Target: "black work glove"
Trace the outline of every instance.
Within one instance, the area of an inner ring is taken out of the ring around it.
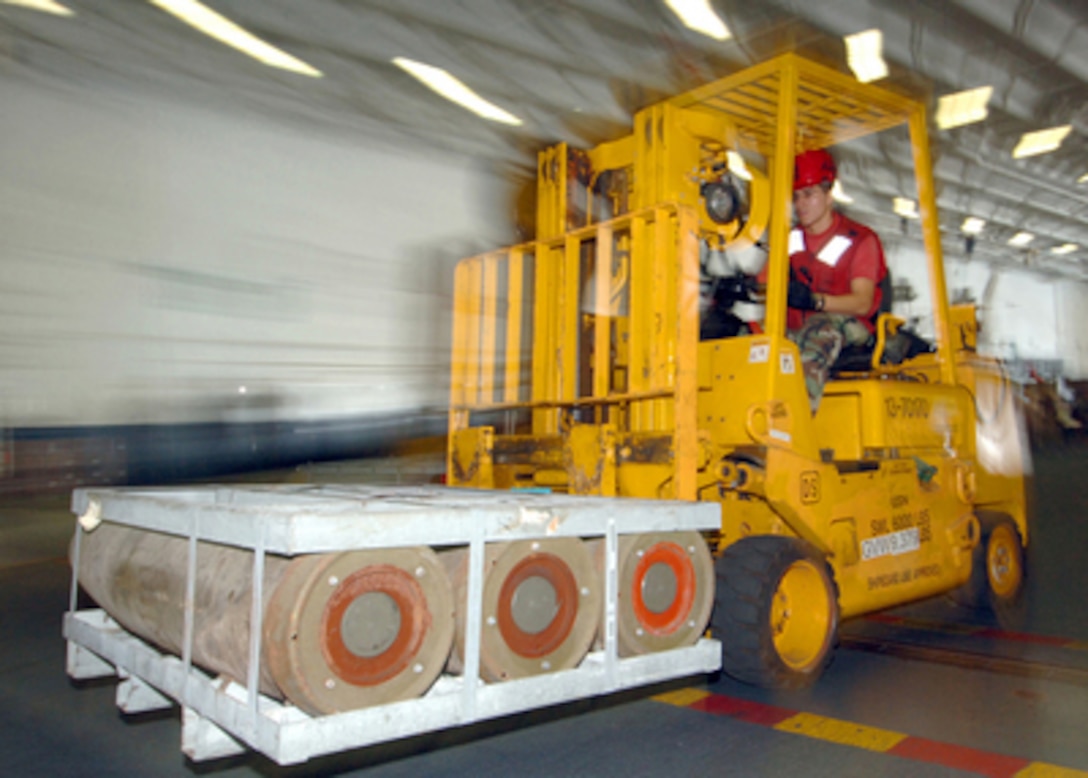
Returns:
[[[816,299],[811,289],[801,281],[795,280],[790,280],[788,290],[788,307],[801,310],[816,310]]]
[[[751,302],[753,292],[755,288],[755,280],[742,274],[725,277],[717,279],[714,297],[715,301],[719,304],[727,306],[735,302]]]

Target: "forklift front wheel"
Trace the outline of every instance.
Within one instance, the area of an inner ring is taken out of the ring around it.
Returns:
[[[742,539],[728,548],[717,562],[717,600],[712,622],[715,634],[723,645],[723,670],[739,680],[770,688],[800,688],[810,685],[820,676],[830,660],[836,638],[839,616],[837,589],[827,562],[810,546],[797,538],[759,536]]]

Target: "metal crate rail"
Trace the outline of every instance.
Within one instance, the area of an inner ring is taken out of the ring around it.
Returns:
[[[609,674],[604,650],[590,653],[576,669],[477,687],[466,705],[465,677],[443,676],[424,697],[314,718],[294,707],[260,695],[257,717],[252,716],[245,687],[216,679],[193,667],[187,673],[180,658],[163,654],[121,629],[100,609],[66,614],[69,674],[77,678],[106,677],[118,673],[117,707],[130,714],[169,707],[171,698],[183,705],[182,750],[196,762],[243,753],[246,746],[282,765],[297,764],[316,757],[654,683],[678,677],[713,672],[720,667],[720,643],[703,638],[695,646],[618,660],[613,674]]]
[[[315,757],[669,679],[716,671],[720,666],[720,643],[706,638],[689,647],[626,658],[617,655],[617,551],[619,534],[716,529],[720,510],[715,504],[423,487],[325,486],[276,486],[157,489],[80,489],[73,494],[72,506],[77,515],[69,609],[62,630],[68,645],[67,673],[75,678],[119,675],[117,705],[127,713],[166,707],[175,699],[182,707],[182,750],[196,762],[254,749],[285,766]],[[442,676],[425,696],[317,718],[258,693],[262,632],[262,584],[265,553],[284,555],[405,545],[468,545],[469,557],[464,674]],[[577,668],[487,685],[479,677],[485,544],[492,542],[548,537],[603,537],[605,542],[604,650],[591,653]],[[102,520],[185,537],[189,540],[185,639],[181,657],[165,654],[122,629],[102,610],[76,611],[80,546],[83,530]],[[193,608],[198,540],[244,547],[254,552],[248,676],[245,685],[212,677],[192,665]]]
[[[677,501],[610,498],[426,486],[385,487],[356,485],[274,485],[239,487],[77,489],[73,494],[72,511],[78,515],[174,535],[289,556],[351,549],[420,545],[439,546],[468,544],[477,537],[485,542],[540,538],[603,536],[614,522],[622,523],[622,534],[659,531],[716,529],[720,518],[718,507]]]

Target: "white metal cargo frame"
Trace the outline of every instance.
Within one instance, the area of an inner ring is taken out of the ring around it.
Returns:
[[[73,570],[78,570],[83,522],[107,521],[188,538],[188,563],[183,656],[167,655],[125,631],[102,610],[76,611],[78,580],[73,571],[69,610],[64,619],[68,675],[78,679],[118,675],[117,706],[130,714],[171,706],[171,698],[182,706],[182,751],[196,762],[243,752],[247,746],[283,765],[299,763],[314,757],[685,676],[713,672],[720,667],[720,643],[706,638],[689,647],[626,658],[617,657],[617,539],[620,534],[717,529],[720,519],[717,504],[452,489],[444,487],[276,486],[121,489],[79,489],[73,493],[72,508],[77,515]],[[317,717],[257,692],[261,650],[262,588],[265,553],[285,555],[414,545],[470,547],[464,673],[460,676],[443,675],[423,697]],[[489,685],[478,679],[485,543],[544,537],[604,537],[606,551],[604,649],[590,653],[577,668]],[[191,666],[197,541],[238,546],[254,551],[248,680],[244,686]]]

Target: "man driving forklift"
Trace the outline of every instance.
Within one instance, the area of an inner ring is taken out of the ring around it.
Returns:
[[[789,234],[790,276],[787,325],[790,339],[797,344],[813,413],[817,410],[831,368],[845,346],[866,344],[874,332],[875,320],[882,303],[881,284],[888,272],[880,239],[871,229],[834,210],[832,190],[837,174],[835,161],[826,149],[805,151],[795,157],[793,203],[797,225]]]

